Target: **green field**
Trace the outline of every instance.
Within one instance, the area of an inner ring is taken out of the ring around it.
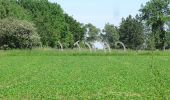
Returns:
[[[37,99],[35,100],[43,99],[76,100],[88,99],[92,100],[97,99],[107,100],[120,99],[134,99],[141,100],[146,99],[163,100],[170,99],[170,51],[160,52],[139,52],[131,51],[127,52],[119,51],[113,51],[112,53],[108,53],[98,52],[94,53],[70,51],[61,52],[53,50],[36,50],[30,51],[22,50],[24,51],[15,50],[13,51],[0,51],[0,99],[4,100],[17,100],[23,99],[28,100]]]

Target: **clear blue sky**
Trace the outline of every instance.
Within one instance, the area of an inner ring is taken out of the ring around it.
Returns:
[[[139,13],[138,10],[140,9],[141,5],[141,4],[145,4],[145,3],[150,0],[50,0],[48,1],[55,2],[56,2],[61,5],[65,12],[72,16],[77,20],[82,23],[91,23],[95,25],[99,28],[103,28],[104,24],[108,22],[117,26],[118,26],[121,21],[122,16],[123,17],[127,17],[130,14],[134,16]]]

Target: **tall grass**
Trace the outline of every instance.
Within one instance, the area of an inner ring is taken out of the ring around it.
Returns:
[[[150,56],[151,58],[151,62],[149,66],[149,74],[151,77],[151,83],[150,81],[151,85],[151,86],[155,87],[153,88],[154,90],[153,89],[154,93],[154,99],[159,100],[168,100],[168,96],[166,92],[166,87],[168,86],[165,86],[165,82],[164,77],[163,78],[161,71],[160,73],[159,67],[162,67],[157,65],[156,65],[155,61],[155,57],[159,55],[156,55],[155,54],[153,50],[151,52],[151,56]],[[160,56],[160,51],[159,54]],[[156,53],[158,54],[158,52]]]
[[[137,55],[142,56],[148,55],[146,56],[170,56],[170,51],[163,51],[165,52],[159,51],[136,51],[130,50],[126,51],[120,50],[113,50],[110,52],[104,52],[103,50],[99,50],[91,52],[89,50],[85,49],[84,49],[81,51],[80,51],[77,49],[67,49],[63,51],[57,50],[59,49],[45,48],[36,48],[32,50],[0,50],[0,56],[33,56],[31,55],[36,56],[124,56],[122,55],[127,56],[133,56]]]

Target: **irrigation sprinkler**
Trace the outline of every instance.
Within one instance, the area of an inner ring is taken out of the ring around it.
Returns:
[[[59,40],[58,42],[60,46],[61,51],[63,51],[63,46]]]
[[[105,53],[106,51],[106,47],[104,42],[103,44],[103,49]]]
[[[166,45],[163,46],[163,51],[167,50],[166,49]]]
[[[41,44],[40,42],[39,48],[43,48],[42,42]]]
[[[92,42],[92,48],[96,53],[96,49],[94,44]]]
[[[121,44],[124,50],[125,51],[126,51],[126,47],[125,47],[124,43],[119,41],[120,42],[116,42],[115,45],[120,44]]]
[[[110,53],[111,51],[111,49],[108,43],[106,41],[104,44],[109,51]]]
[[[92,51],[92,49],[89,43],[85,42],[83,43],[86,45],[87,45],[90,51],[91,53]]]
[[[77,46],[79,50],[80,51],[81,51],[80,44],[79,46],[79,41],[78,41],[74,43],[74,46]]]
[[[111,49],[108,43],[106,42],[103,43],[103,48],[104,52],[107,52],[107,48],[110,53],[111,51]]]

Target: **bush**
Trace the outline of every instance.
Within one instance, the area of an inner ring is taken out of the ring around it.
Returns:
[[[13,19],[9,18],[11,19],[6,19],[0,20],[0,49],[22,49],[31,48],[37,46],[41,44],[39,35],[37,34],[36,30],[33,25],[32,23],[26,21]]]

